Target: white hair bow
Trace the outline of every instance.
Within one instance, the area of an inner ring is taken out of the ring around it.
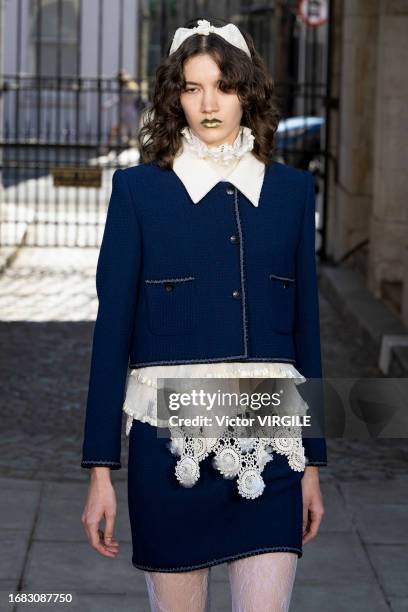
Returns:
[[[187,28],[181,27],[177,29],[174,35],[172,43],[170,48],[169,55],[173,53],[188,37],[195,34],[208,35],[211,33],[215,33],[223,38],[228,42],[244,51],[250,58],[251,56],[250,51],[244,38],[240,31],[235,24],[230,23],[221,27],[212,26],[208,20],[198,20],[198,25],[193,28]]]

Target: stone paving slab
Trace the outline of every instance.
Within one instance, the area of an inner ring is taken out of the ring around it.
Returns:
[[[376,585],[376,577],[369,562],[359,539],[355,533],[335,532],[320,532],[318,537],[304,546],[304,554],[298,563],[297,582],[308,586],[325,584],[338,586],[342,585],[345,589],[355,583]]]
[[[229,582],[229,577],[227,565],[223,564],[211,567],[210,572],[210,576],[209,595],[211,607],[210,609],[216,612],[231,612],[231,596]]]
[[[392,504],[402,504],[404,505],[408,503],[408,472],[403,476],[395,477],[391,480],[381,481],[381,483],[368,481],[363,483],[359,482],[342,482],[340,486],[346,502],[353,505],[368,504],[375,504],[379,502],[386,502]]]
[[[14,603],[10,603],[9,599],[10,595],[14,595],[17,590],[18,581],[12,581],[4,580],[0,579],[0,608],[1,612],[14,612]]]
[[[91,548],[87,542],[68,542],[63,540],[45,541],[34,540],[30,548],[24,581],[24,590],[67,591],[103,593],[116,592],[120,593],[139,594],[144,593],[143,574],[129,562],[131,557],[131,545],[122,541],[120,553],[116,559],[104,557]]]
[[[40,498],[40,488],[29,490],[17,487],[9,488],[6,483],[1,489],[0,510],[0,528],[12,530],[30,529],[34,522]]]
[[[406,612],[408,609],[408,597],[404,598],[396,598],[392,597],[391,599],[390,597],[390,603],[392,612]]]
[[[408,505],[398,504],[385,504],[381,503],[373,504],[359,504],[355,508],[353,513],[355,521],[361,537],[366,544],[404,544],[408,545]]]
[[[345,588],[344,585],[328,584],[316,584],[309,586],[304,584],[300,584],[295,581],[291,603],[290,612],[389,612],[390,609],[385,601],[381,592],[377,585],[353,582]]]
[[[401,545],[371,545],[367,546],[368,553],[371,561],[385,592],[388,597],[408,597],[407,564],[407,546],[403,544]]]
[[[15,479],[4,477],[0,477],[0,490],[6,489],[13,492],[18,491],[40,491],[42,486],[42,482],[25,478]]]
[[[0,556],[0,574],[2,581],[6,581],[14,583],[17,582],[23,573],[26,554],[29,547],[30,539],[30,529],[4,529],[0,527],[0,548],[3,552]]]

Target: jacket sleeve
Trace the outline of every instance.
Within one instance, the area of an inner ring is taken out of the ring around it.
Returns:
[[[306,379],[313,378],[309,387],[307,382],[306,387],[309,391],[304,398],[308,405],[313,427],[313,432],[318,431],[320,437],[303,437],[303,442],[306,458],[306,465],[327,465],[326,441],[323,432],[323,394],[320,331],[319,296],[315,250],[315,204],[314,177],[310,172],[304,171],[306,182],[306,197],[300,236],[296,254],[296,291],[295,314],[295,340],[296,368]]]
[[[93,335],[91,360],[84,429],[81,467],[88,468],[99,466],[107,466],[113,470],[121,468],[121,438],[124,394],[128,371],[130,340],[132,333],[141,257],[141,233],[134,204],[132,200],[125,171],[116,169],[112,179],[112,188],[96,271],[96,288],[98,300],[98,310]]]

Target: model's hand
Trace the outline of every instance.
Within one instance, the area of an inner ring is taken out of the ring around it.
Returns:
[[[115,491],[110,479],[110,469],[107,467],[92,468],[86,504],[81,519],[90,544],[94,548],[103,556],[115,558],[119,550],[119,544],[113,537],[114,526],[116,515],[117,507]],[[105,532],[99,529],[99,524],[102,518],[105,518]]]
[[[306,466],[301,482],[302,484],[303,510],[303,532],[302,545],[313,539],[317,535],[324,513],[324,509],[320,487],[319,476],[319,468],[316,466]]]

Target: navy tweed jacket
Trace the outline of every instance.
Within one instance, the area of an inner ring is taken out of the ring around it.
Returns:
[[[104,465],[116,470],[121,467],[122,410],[128,369],[147,365],[236,361],[267,361],[290,362],[307,378],[322,377],[318,290],[315,255],[315,209],[314,180],[311,173],[274,161],[267,165],[258,207],[254,207],[250,201],[228,181],[221,181],[198,203],[193,202],[181,181],[173,170],[162,169],[154,162],[117,170],[113,174],[112,189],[96,272],[96,287],[99,303],[93,338],[81,466],[87,468]],[[308,465],[327,465],[325,437],[303,439]]]

